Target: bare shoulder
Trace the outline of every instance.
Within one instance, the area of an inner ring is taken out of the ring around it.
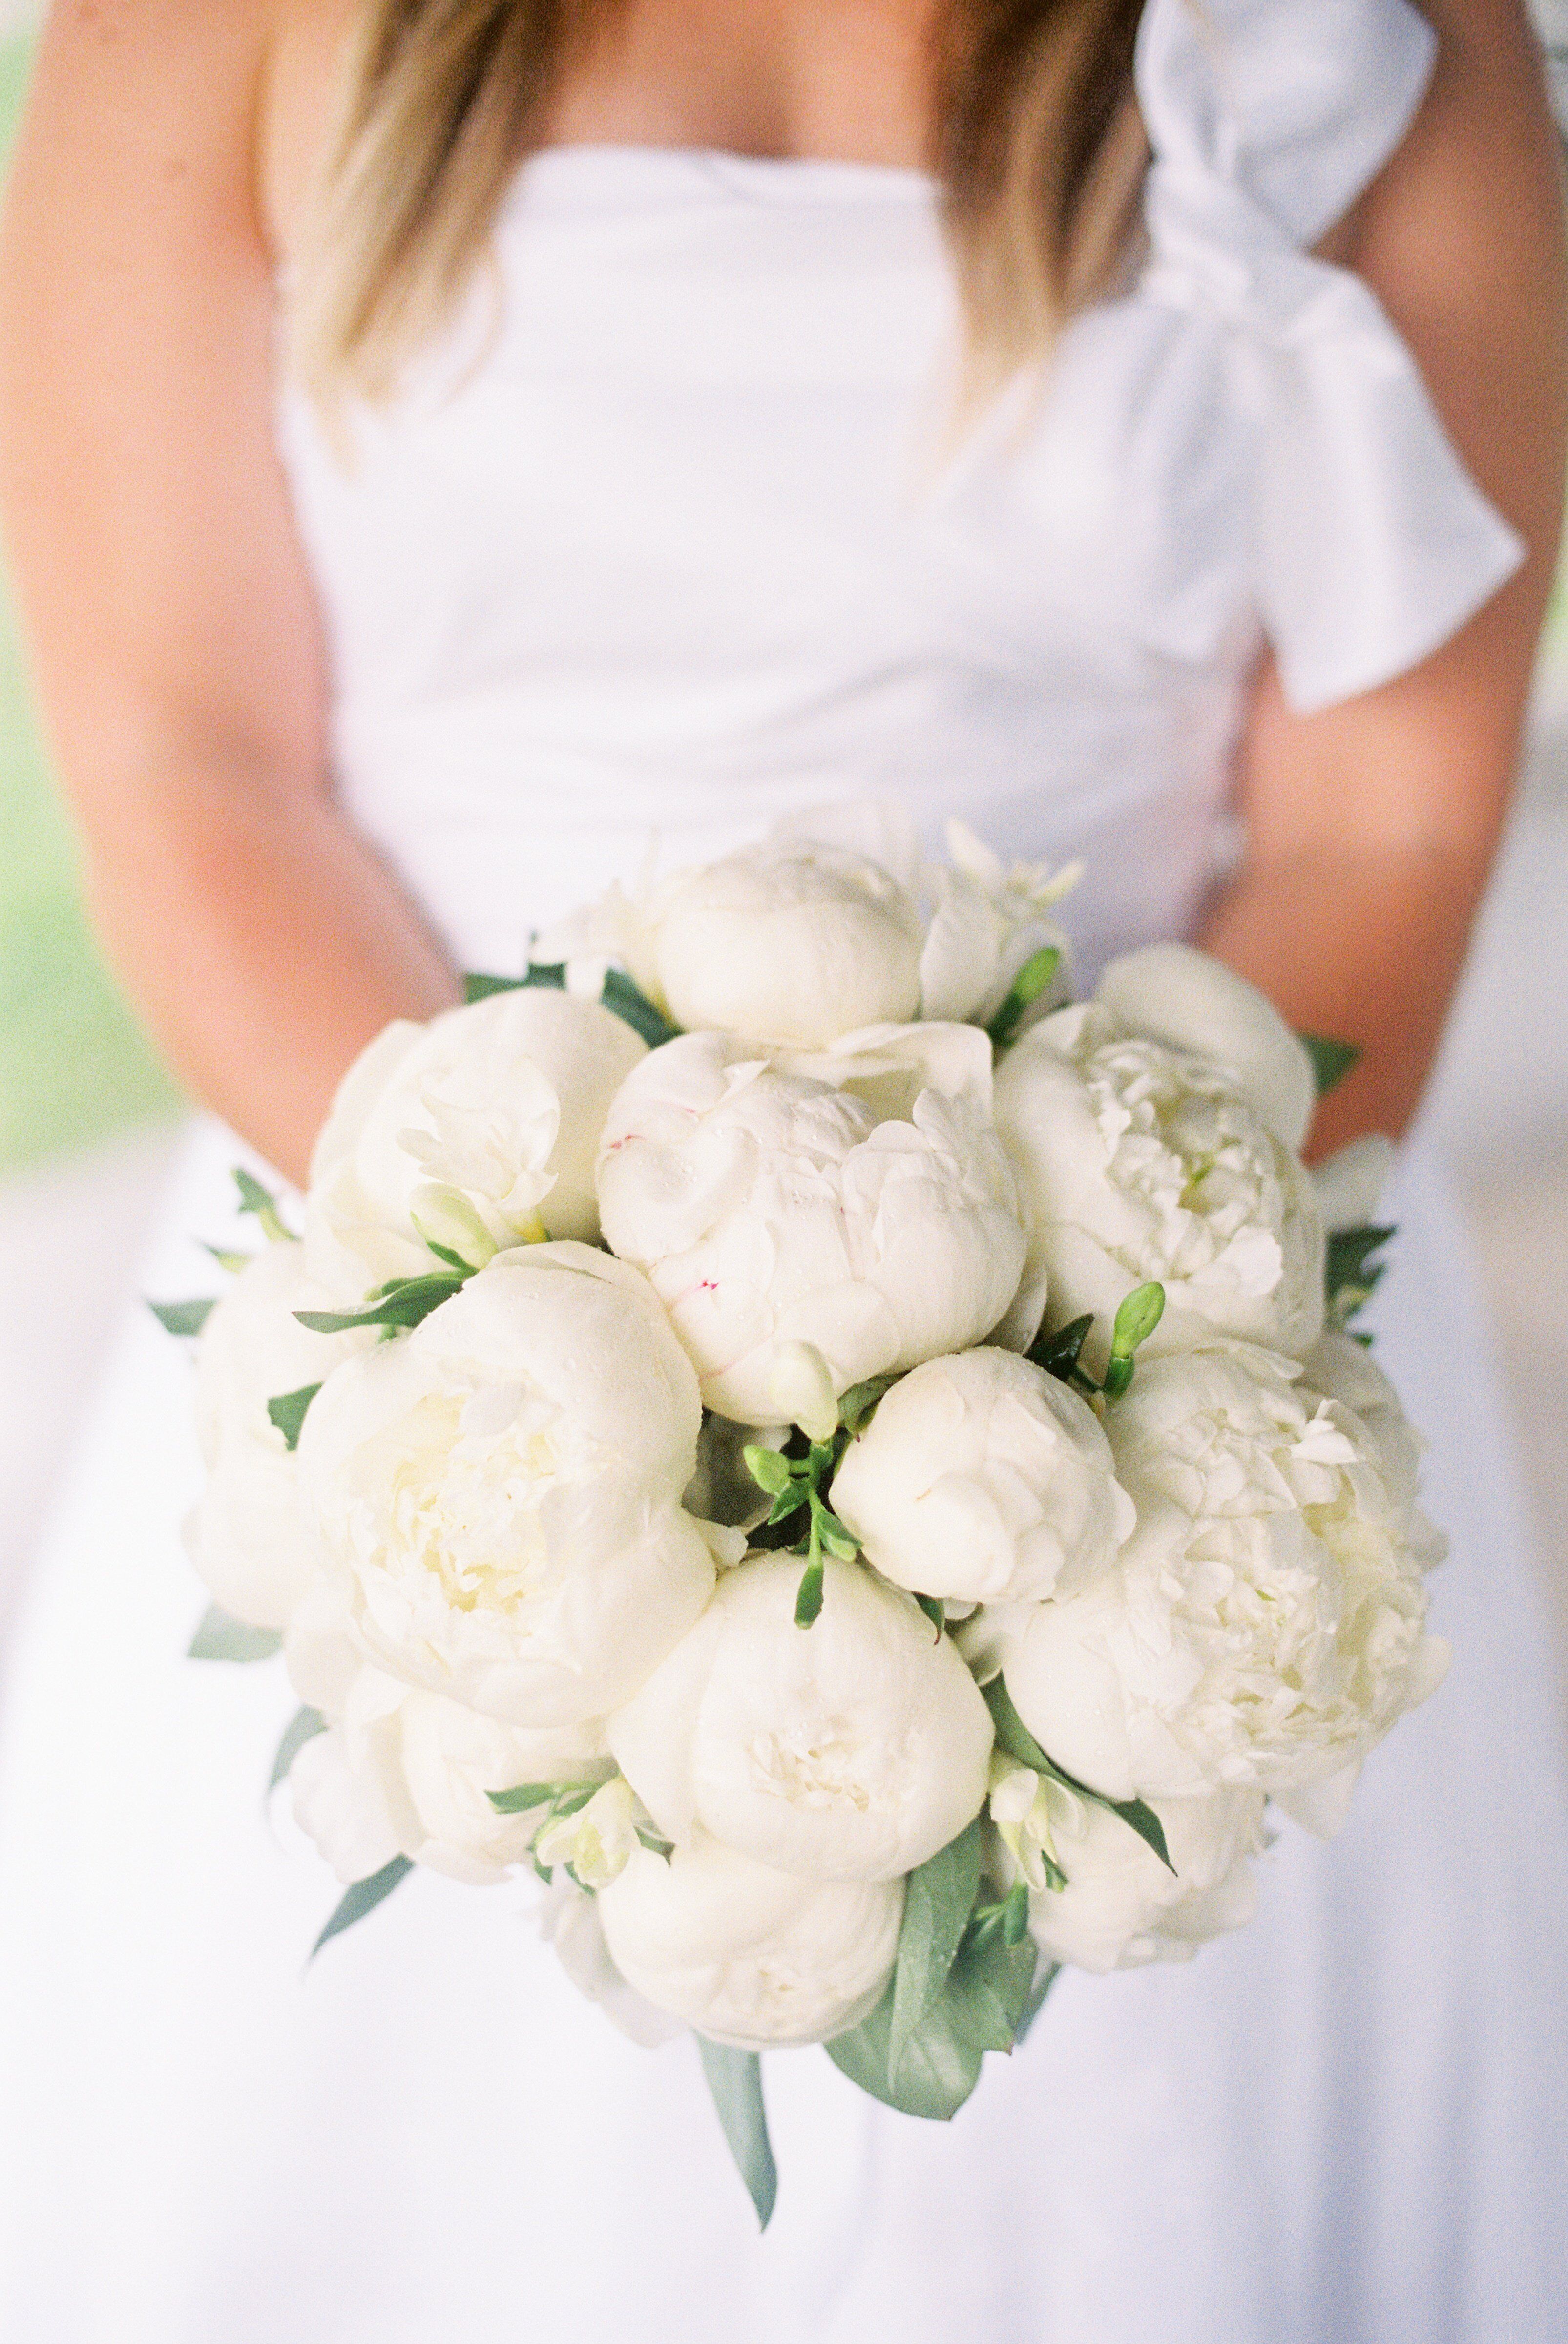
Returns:
[[[51,203],[63,200],[68,216],[122,199],[133,181],[141,198],[136,216],[147,218],[147,197],[161,186],[177,199],[182,189],[197,185],[208,205],[252,208],[276,258],[326,130],[339,58],[363,0],[55,0],[41,36],[20,160],[21,202],[33,184],[47,184]]]

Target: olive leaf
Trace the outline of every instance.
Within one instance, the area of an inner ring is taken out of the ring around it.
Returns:
[[[1039,1337],[1027,1354],[1029,1359],[1060,1380],[1072,1384],[1080,1378],[1079,1359],[1085,1342],[1095,1322],[1091,1312],[1075,1319],[1055,1335]]]
[[[905,2113],[935,2121],[948,2121],[974,2092],[986,2051],[1008,2052],[1014,2046],[1030,2000],[1037,1958],[1032,1942],[1009,1948],[999,1932],[979,1933],[970,1927],[935,2000],[903,2041],[896,2071],[891,2061],[894,1981],[866,2021],[824,2046],[834,2063],[865,2092]]]
[[[1328,1321],[1342,1332],[1371,1297],[1387,1268],[1387,1262],[1372,1259],[1397,1234],[1394,1226],[1361,1225],[1330,1233],[1325,1256],[1325,1296]]]
[[[1344,1041],[1302,1032],[1297,1037],[1306,1049],[1312,1063],[1317,1095],[1320,1098],[1333,1089],[1357,1065],[1363,1053],[1360,1046]]]
[[[398,1330],[414,1328],[462,1288],[470,1273],[442,1272],[393,1282],[364,1309],[355,1312],[301,1311],[293,1314],[298,1322],[314,1333],[334,1334],[372,1327]]]
[[[548,1803],[553,1810],[552,1819],[579,1812],[602,1786],[597,1782],[559,1781],[521,1784],[498,1792],[487,1792],[487,1798],[497,1814],[510,1815],[527,1812]]]
[[[725,2138],[755,2208],[761,2228],[766,2229],[776,2204],[777,2173],[767,2127],[759,2055],[714,2043],[699,2035],[696,2038],[703,2071]]]
[[[683,1031],[647,997],[627,974],[612,968],[605,977],[602,995],[602,1005],[633,1028],[652,1048],[677,1036]]]
[[[288,1452],[297,1450],[305,1418],[312,1402],[322,1388],[321,1382],[318,1382],[286,1394],[268,1399],[267,1410],[269,1420],[283,1436]]]
[[[567,971],[564,964],[531,965],[523,976],[508,977],[479,973],[467,973],[462,979],[465,1005],[472,1005],[497,994],[521,989],[564,990]]]
[[[277,1790],[287,1778],[300,1750],[310,1741],[328,1730],[328,1722],[319,1710],[309,1704],[298,1709],[283,1735],[274,1763],[268,1783],[268,1794]]]
[[[256,1627],[234,1618],[215,1603],[205,1613],[187,1649],[187,1657],[197,1660],[235,1663],[252,1663],[270,1658],[282,1649],[282,1635],[278,1630]]]
[[[216,1297],[168,1304],[149,1301],[147,1306],[167,1332],[177,1337],[195,1337],[200,1335],[210,1314],[216,1306]]]
[[[374,1874],[351,1884],[337,1905],[312,1947],[310,1960],[314,1960],[327,1943],[365,1917],[389,1895],[413,1868],[410,1860],[399,1854]]]
[[[240,1213],[256,1217],[268,1241],[293,1241],[293,1233],[280,1218],[276,1197],[242,1167],[233,1168],[232,1177],[238,1193]]]
[[[912,2037],[942,1993],[967,1927],[980,1885],[983,1835],[978,1816],[954,1841],[908,1875],[894,1975],[887,2056],[889,2076],[895,2082]]]

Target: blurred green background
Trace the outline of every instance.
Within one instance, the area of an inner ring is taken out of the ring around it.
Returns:
[[[93,945],[77,898],[72,832],[50,783],[45,753],[30,713],[21,652],[8,604],[0,591],[0,1174],[135,1122],[178,1112],[178,1096],[143,1040]],[[0,165],[14,130],[26,76],[31,44],[22,36],[0,41]]]

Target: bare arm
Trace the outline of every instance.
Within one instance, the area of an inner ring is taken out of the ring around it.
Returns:
[[[1455,639],[1406,677],[1308,719],[1287,711],[1271,664],[1262,671],[1243,751],[1240,783],[1249,851],[1239,878],[1217,905],[1202,941],[1267,990],[1299,1027],[1358,1041],[1363,1062],[1325,1105],[1313,1133],[1318,1153],[1371,1128],[1401,1133],[1418,1105],[1495,846],[1515,765],[1533,659],[1553,573],[1563,510],[1565,391],[1564,260],[1557,149],[1532,43],[1518,0],[1433,0],[1427,9],[1443,42],[1432,89],[1413,130],[1331,251],[1366,278],[1413,350],[1452,439],[1482,486],[1528,542],[1527,565]]]
[[[258,217],[255,168],[258,106],[270,35],[265,0],[60,0],[45,35],[0,241],[0,497],[41,706],[83,838],[86,887],[102,935],[156,1036],[187,1083],[296,1179],[339,1075],[358,1049],[394,1015],[427,1015],[457,997],[453,973],[385,871],[330,803],[325,734],[326,683],[319,621],[270,433],[272,267]]]

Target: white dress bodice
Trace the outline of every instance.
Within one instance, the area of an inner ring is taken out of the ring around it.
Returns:
[[[518,967],[531,927],[642,866],[652,834],[669,861],[702,859],[807,803],[870,792],[897,794],[928,830],[959,812],[1001,849],[1087,859],[1089,874],[1071,914],[1085,964],[1138,939],[1188,930],[1225,847],[1224,804],[1245,683],[1266,631],[1295,704],[1309,709],[1386,679],[1437,644],[1514,566],[1518,544],[1460,471],[1408,356],[1363,285],[1302,249],[1350,205],[1401,136],[1426,86],[1434,40],[1407,0],[1150,0],[1138,43],[1138,86],[1156,157],[1147,197],[1148,252],[1127,291],[1075,320],[1046,370],[958,433],[959,318],[935,183],[920,172],[632,147],[551,148],[525,166],[497,222],[493,271],[389,410],[352,413],[346,458],[299,397],[285,397],[279,433],[332,643],[336,767],[344,801],[470,965]]]

